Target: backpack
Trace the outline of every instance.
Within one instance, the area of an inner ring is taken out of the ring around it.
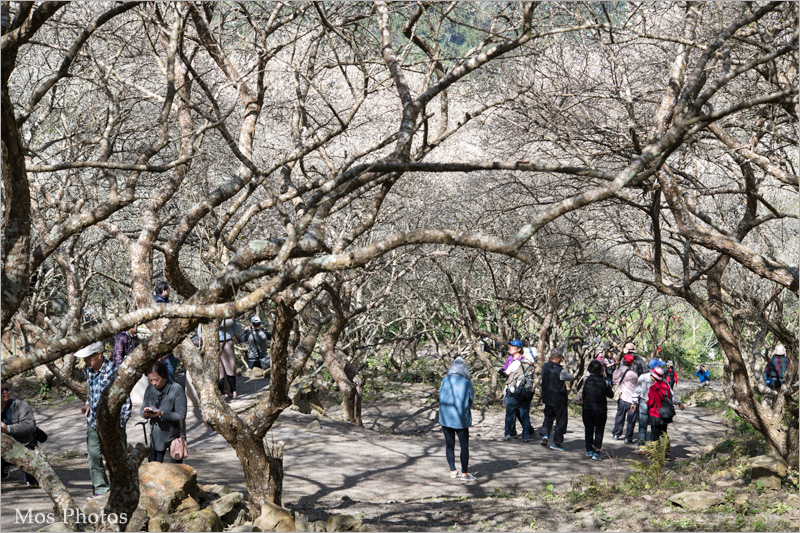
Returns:
[[[532,399],[534,395],[535,385],[533,364],[523,364],[521,367],[521,374],[515,383],[512,395],[516,400],[526,402]]]
[[[671,388],[669,395],[662,398],[662,402],[661,406],[658,410],[659,416],[664,424],[668,424],[672,422],[674,417],[676,413],[672,399]]]

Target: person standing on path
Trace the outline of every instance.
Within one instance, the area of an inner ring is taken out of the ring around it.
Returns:
[[[647,440],[647,430],[649,423],[649,408],[647,407],[648,395],[651,386],[653,382],[650,372],[640,375],[633,393],[630,409],[631,413],[638,413],[638,421],[639,425],[638,438],[638,452],[640,455],[644,453],[644,447]],[[648,363],[650,370],[663,365],[659,359],[655,358]]]
[[[633,363],[628,366],[635,372],[637,377],[647,372],[647,365],[642,357],[637,354],[637,348],[633,342],[629,342],[624,345],[623,352],[623,359],[626,354],[631,354],[633,357]]]
[[[170,293],[170,289],[168,283],[163,280],[156,285],[155,290],[154,299],[156,303],[170,303],[169,297]],[[174,380],[174,373],[180,361],[174,354],[171,353],[161,359],[167,366],[170,382]]]
[[[604,365],[598,360],[594,360],[589,363],[588,368],[589,375],[583,383],[583,401],[582,418],[585,429],[585,436],[586,456],[594,460],[601,460],[601,452],[604,433],[607,417],[607,399],[613,397],[612,387],[606,379]]]
[[[9,382],[3,381],[0,385],[1,395],[2,422],[0,422],[0,433],[9,435],[31,451],[37,447],[36,433],[37,427],[33,411],[29,405],[23,400],[11,397]],[[10,463],[2,460],[0,466],[0,478],[5,479],[9,476]],[[27,485],[38,489],[39,485],[35,477],[27,472],[24,472],[24,478]]]
[[[637,416],[636,410],[631,410],[633,393],[636,385],[638,377],[636,373],[632,368],[635,364],[635,356],[631,353],[626,353],[623,358],[623,363],[615,372],[613,376],[613,385],[618,386],[620,393],[617,402],[617,408],[614,425],[612,432],[614,440],[619,440],[623,438],[623,434],[626,418],[628,427],[624,438],[626,443],[633,443],[633,435],[634,427]]]
[[[786,355],[786,350],[784,346],[779,344],[775,348],[772,357],[765,367],[764,374],[765,383],[773,390],[780,390],[784,382],[784,377],[790,361]]]
[[[226,378],[231,391],[230,395],[233,399],[237,399],[236,382],[236,370],[234,344],[238,336],[242,333],[243,329],[239,323],[233,319],[226,319],[221,322],[219,332],[220,351],[219,360],[219,377],[218,386],[221,393],[228,398],[228,394],[224,392],[224,386]]]
[[[251,322],[251,327],[247,328],[240,336],[240,340],[248,342],[247,364],[250,370],[257,366],[264,370],[270,369],[269,344],[271,337],[269,331],[262,329],[262,321],[257,315],[252,317]]]
[[[187,410],[187,399],[183,388],[180,384],[170,381],[166,364],[162,361],[157,361],[147,370],[146,375],[150,383],[145,391],[140,411],[140,415],[150,422],[150,445],[149,462],[164,462],[165,453],[169,457],[169,449],[171,441],[176,438],[186,438],[181,429],[185,427],[185,421]],[[182,463],[182,460],[173,460],[171,462]]]
[[[469,428],[472,424],[471,409],[474,399],[474,391],[469,371],[465,361],[459,356],[454,360],[442,381],[439,392],[439,420],[444,434],[446,457],[450,470],[450,477],[454,479],[475,480],[474,476],[468,472],[469,454]],[[459,440],[461,472],[455,467],[455,440],[457,436]]]
[[[529,370],[532,362],[524,353],[522,341],[515,339],[509,342],[509,357],[500,373],[508,379],[504,392],[504,402],[506,406],[504,433],[502,440],[509,441],[516,433],[516,419],[520,420],[522,427],[522,440],[526,442],[530,439],[530,411],[531,399],[518,398],[515,388],[523,377],[525,372]]]
[[[103,357],[103,343],[98,341],[76,352],[74,357],[83,358],[85,367],[84,371],[88,388],[88,394],[86,402],[81,411],[87,420],[87,446],[90,475],[93,487],[93,496],[98,496],[106,493],[111,489],[104,469],[101,446],[97,428],[97,409],[102,392],[113,382],[117,374],[117,365]],[[131,415],[132,405],[129,396],[120,411],[120,422],[123,444],[127,447],[125,427],[127,422]]]
[[[648,392],[648,397],[647,404],[649,417],[648,422],[652,428],[652,437],[653,441],[658,441],[662,434],[667,434],[667,428],[671,420],[665,421],[660,417],[659,410],[662,406],[665,397],[670,398],[674,404],[679,405],[680,410],[684,410],[685,406],[674,394],[672,390],[664,380],[664,370],[662,366],[657,366],[652,369],[650,373],[653,383]],[[671,459],[671,448],[668,434],[665,458]]]
[[[671,360],[666,362],[665,379],[672,389],[674,389],[678,382],[677,370],[674,368],[674,364]]]
[[[562,367],[563,359],[563,353],[559,348],[555,348],[551,351],[550,360],[542,365],[542,385],[541,398],[545,405],[543,425],[538,432],[544,437],[541,442],[542,446],[548,446],[553,450],[564,451],[563,445],[564,435],[567,429],[568,419],[568,397],[565,381],[572,381],[576,378]]]

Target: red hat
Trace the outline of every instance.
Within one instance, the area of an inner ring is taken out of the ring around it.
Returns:
[[[633,363],[634,359],[634,355],[629,353],[624,355],[623,360],[624,363],[629,365]]]
[[[658,367],[653,368],[650,372],[651,377],[656,381],[663,381],[664,377],[664,372],[663,367],[658,366]]]

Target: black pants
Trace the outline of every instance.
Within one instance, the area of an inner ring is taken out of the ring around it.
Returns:
[[[469,428],[457,429],[445,427],[442,427],[445,438],[446,446],[446,458],[451,471],[456,470],[455,463],[455,455],[454,451],[455,445],[455,437],[458,436],[460,451],[461,472],[468,473],[469,451]]]
[[[658,441],[662,434],[667,434],[668,424],[663,423],[660,418],[649,416],[648,419],[649,425],[651,426],[652,436],[652,441]],[[671,446],[668,434],[667,437],[667,442],[666,449],[665,453],[666,457],[670,457],[671,451]]]
[[[607,412],[593,412],[584,410],[582,414],[582,418],[585,428],[585,446],[587,452],[599,452],[602,447],[605,426],[607,418]]]
[[[236,392],[236,376],[226,375],[225,378],[220,378],[218,381],[218,387],[221,393],[224,393],[224,385],[226,378],[229,385],[231,392]]]
[[[625,434],[625,438],[631,440],[633,439],[634,426],[638,416],[638,410],[630,411],[631,404],[620,399],[618,402],[618,407],[615,417],[615,421],[612,433],[615,436],[622,436],[626,417],[628,426]]]
[[[550,442],[559,445],[563,444],[564,436],[567,429],[568,417],[568,409],[566,405],[556,407],[551,405],[545,405],[544,414],[544,420],[539,434],[549,437]]]

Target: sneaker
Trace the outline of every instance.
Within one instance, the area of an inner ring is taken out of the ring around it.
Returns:
[[[644,455],[645,453],[645,448],[640,446],[637,452],[638,455]]]
[[[504,435],[501,440],[503,441],[507,441],[511,440],[512,437],[508,435]]]
[[[559,445],[555,443],[551,443],[549,446],[549,449],[554,450],[561,451],[565,451],[565,448],[561,445]]]
[[[33,488],[40,488],[40,485],[37,483],[39,482],[26,482],[27,486]]]
[[[548,444],[548,436],[544,436],[541,442],[541,445],[546,447]]]
[[[622,436],[620,435],[613,435],[613,440],[618,440],[622,439]]]
[[[633,439],[625,439],[624,442],[626,444],[638,444],[638,441],[637,441]]]
[[[587,458],[593,458],[594,452],[588,451],[590,452],[586,452],[586,454],[585,454]]]
[[[512,434],[511,437],[513,439],[519,438],[521,436],[518,434]]]
[[[450,476],[451,479],[456,479],[461,477],[461,472],[457,470],[453,471],[451,471]]]
[[[462,473],[461,476],[461,480],[464,481],[471,481],[476,480],[476,477],[470,473]]]
[[[599,461],[603,459],[602,458],[599,454],[595,452],[596,453],[592,453],[592,455],[591,459]]]

